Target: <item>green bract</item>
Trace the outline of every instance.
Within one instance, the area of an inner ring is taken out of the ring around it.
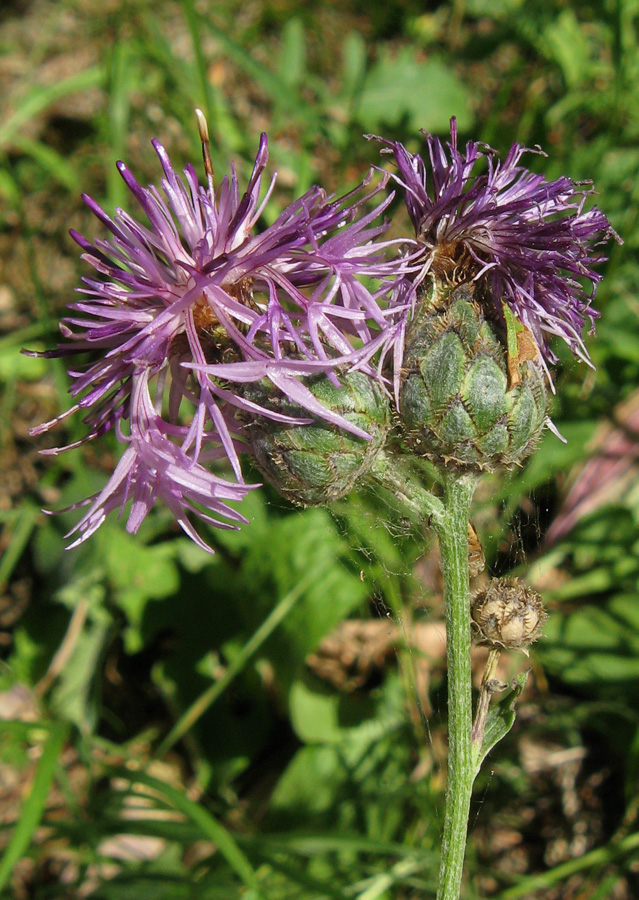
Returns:
[[[528,360],[515,364],[519,374],[519,382],[510,386],[505,343],[496,324],[486,318],[481,304],[476,300],[473,284],[463,284],[454,289],[436,290],[424,296],[407,331],[405,352],[400,391],[400,413],[403,443],[410,450],[437,463],[466,470],[489,471],[514,465],[527,457],[537,444],[546,420],[546,392],[543,373],[538,363]]]
[[[370,440],[359,438],[321,419],[315,419],[313,423],[299,426],[281,424],[263,416],[250,418],[246,430],[256,464],[267,480],[284,496],[297,505],[325,505],[348,494],[368,471],[385,443],[391,421],[390,405],[387,395],[375,380],[359,372],[340,375],[341,387],[337,387],[324,375],[313,376],[304,382],[320,402],[369,434]],[[288,415],[304,417],[307,413],[277,392],[268,382],[245,386],[245,397],[262,406]]]

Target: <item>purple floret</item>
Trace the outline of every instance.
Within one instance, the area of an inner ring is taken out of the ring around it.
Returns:
[[[110,512],[117,509],[122,513],[127,502],[131,501],[126,527],[130,533],[135,533],[158,498],[170,509],[181,528],[202,549],[212,551],[190,522],[191,515],[217,527],[226,528],[238,527],[233,523],[247,523],[246,519],[225,501],[240,501],[255,485],[230,482],[215,475],[202,464],[219,455],[214,448],[204,452],[196,442],[198,438],[212,439],[215,446],[215,435],[202,435],[195,423],[189,428],[169,425],[157,414],[151,401],[147,377],[143,375],[135,380],[131,402],[130,433],[124,435],[118,425],[118,437],[126,448],[106,486],[99,494],[70,508],[90,505],[89,510],[67,535],[80,534],[68,547],[75,547],[94,534]]]
[[[126,448],[117,469],[78,527],[81,542],[96,530],[108,511],[133,500],[127,527],[135,532],[157,497],[164,500],[188,535],[202,544],[186,517],[191,513],[221,526],[242,519],[223,502],[241,499],[249,489],[242,477],[238,452],[247,449],[238,410],[261,413],[285,422],[300,421],[257,406],[242,397],[242,384],[266,378],[311,416],[319,416],[364,438],[367,434],[320,404],[302,382],[303,376],[323,372],[336,381],[337,366],[369,369],[369,362],[390,333],[385,307],[403,260],[386,258],[393,243],[380,240],[387,226],[376,221],[392,198],[377,199],[374,210],[362,209],[385,185],[370,189],[367,180],[348,195],[337,199],[315,186],[284,210],[273,224],[259,232],[256,227],[273,188],[275,176],[262,197],[262,178],[268,160],[267,139],[263,134],[246,192],[241,196],[235,169],[214,188],[211,168],[207,168],[208,186],[201,186],[191,165],[178,178],[162,145],[154,143],[164,174],[159,186],[142,187],[123,163],[117,163],[121,176],[146,217],[145,225],[122,209],[110,218],[90,196],[84,201],[111,235],[92,241],[70,232],[99,277],[84,277],[83,298],[69,305],[72,312],[60,326],[66,342],[43,355],[75,358],[80,353],[90,360],[71,366],[73,409],[33,430],[38,435],[77,411],[89,430],[80,445],[113,429]],[[210,472],[209,464],[221,458],[229,462],[235,479],[226,481]]]
[[[600,277],[593,267],[606,260],[598,248],[611,238],[619,239],[604,214],[597,208],[584,211],[586,199],[593,191],[591,183],[576,183],[565,176],[551,182],[520,165],[521,156],[530,151],[516,143],[502,162],[492,148],[470,141],[463,152],[458,149],[456,121],[451,119],[451,141],[444,144],[439,138],[423,132],[428,147],[428,162],[418,154],[410,154],[401,143],[380,139],[399,167],[396,181],[403,187],[406,205],[421,252],[421,269],[411,278],[414,287],[430,272],[457,276],[460,270],[477,282],[494,304],[497,316],[502,317],[501,301],[507,302],[515,315],[532,333],[544,360],[551,363],[557,360],[546,339],[550,335],[560,336],[577,356],[590,363],[581,335],[586,324],[592,329],[599,314],[591,306]]]

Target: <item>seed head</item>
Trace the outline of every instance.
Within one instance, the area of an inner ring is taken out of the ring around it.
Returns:
[[[497,578],[492,580],[488,588],[477,593],[471,603],[471,616],[475,643],[484,646],[523,651],[540,636],[541,629],[548,616],[539,594],[525,585],[520,578],[504,579]]]

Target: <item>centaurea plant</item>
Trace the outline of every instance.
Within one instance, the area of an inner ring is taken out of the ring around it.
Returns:
[[[247,396],[246,386],[263,381],[302,411],[308,424],[316,417],[366,441],[367,432],[316,399],[302,377],[326,372],[337,386],[336,365],[366,367],[387,332],[384,304],[404,263],[387,258],[389,244],[379,240],[387,226],[375,223],[392,198],[384,196],[373,209],[361,214],[362,205],[381,195],[383,184],[369,190],[367,181],[344,197],[336,198],[315,186],[284,210],[270,227],[256,230],[275,178],[261,197],[261,181],[268,161],[267,138],[262,135],[249,184],[241,196],[235,169],[215,186],[205,120],[199,117],[208,185],[202,188],[191,165],[180,179],[160,142],[153,142],[164,173],[160,187],[142,187],[122,162],[117,168],[147,221],[142,223],[122,209],[112,218],[89,196],[83,199],[112,237],[91,242],[74,231],[70,233],[99,277],[85,276],[80,299],[70,305],[71,314],[60,324],[64,342],[44,356],[89,358],[69,368],[74,405],[61,416],[34,429],[34,435],[48,430],[74,412],[81,412],[88,431],[81,444],[112,430],[127,449],[105,489],[87,501],[89,509],[72,531],[80,534],[71,547],[91,537],[110,511],[132,502],[126,529],[135,533],[156,499],[165,500],[185,532],[199,545],[210,550],[191,522],[192,515],[222,528],[245,520],[227,501],[240,501],[252,487],[243,481],[239,452],[248,449],[244,418],[257,415],[297,425],[300,419],[259,405]],[[233,478],[219,476],[209,467],[225,457]]]
[[[584,206],[592,188],[564,177],[550,182],[520,164],[526,150],[516,143],[502,162],[491,148],[470,141],[461,151],[453,118],[449,144],[425,133],[428,157],[409,153],[402,144],[378,137],[395,166],[392,179],[402,192],[414,233],[389,241],[382,216],[391,201],[386,171],[374,187],[370,173],[354,191],[337,198],[314,186],[284,210],[268,228],[259,225],[276,176],[261,190],[269,153],[263,134],[246,190],[241,195],[236,170],[215,183],[205,119],[198,112],[206,181],[202,187],[191,165],[179,177],[160,143],[153,142],[164,174],[159,187],[142,187],[122,162],[117,167],[146,221],[119,209],[112,218],[87,196],[85,202],[111,236],[92,241],[71,232],[96,275],[88,276],[61,327],[64,343],[43,355],[85,359],[69,368],[74,405],[67,413],[33,430],[38,435],[79,411],[88,430],[81,445],[112,430],[125,449],[103,491],[83,502],[90,507],[75,527],[72,547],[92,536],[111,510],[128,508],[127,530],[136,532],[156,500],[164,501],[187,536],[210,551],[194,520],[229,529],[247,522],[235,506],[256,486],[244,482],[241,458],[246,454],[283,495],[301,505],[326,504],[368,481],[382,482],[404,504],[432,523],[439,537],[446,609],[449,707],[448,777],[438,899],[457,900],[460,893],[472,785],[485,754],[512,724],[511,707],[488,727],[491,695],[502,687],[493,676],[503,648],[524,649],[537,637],[545,616],[536,596],[520,582],[496,580],[471,606],[469,571],[470,504],[481,473],[519,464],[533,451],[548,420],[547,393],[555,358],[549,338],[561,337],[579,359],[590,363],[581,333],[598,315],[591,305],[600,276],[593,267],[604,260],[599,247],[615,235],[602,211]],[[470,655],[472,639],[491,648],[473,720]],[[412,458],[428,459],[439,473],[439,496],[415,482]]]

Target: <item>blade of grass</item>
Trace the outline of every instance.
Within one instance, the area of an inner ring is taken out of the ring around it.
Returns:
[[[199,77],[194,65],[183,59],[177,57],[172,47],[152,15],[142,15],[144,28],[139,35],[143,51],[147,58],[159,66],[165,83],[163,87],[165,97],[164,108],[167,115],[170,111],[183,125],[191,139],[193,159],[199,156],[200,144],[197,129],[194,125],[194,111],[195,106],[206,107],[195,86]],[[219,146],[222,157],[226,159],[231,152],[244,153],[247,142],[245,133],[239,129],[233,117],[225,108],[224,115],[224,127],[222,133],[215,135],[215,145]]]
[[[69,726],[65,723],[55,723],[50,726],[49,736],[43,748],[29,796],[23,805],[19,820],[8,846],[0,862],[0,890],[2,890],[11,874],[14,866],[23,856],[42,817],[49,791],[61,753],[69,731]]]
[[[24,124],[60,99],[70,94],[87,90],[93,87],[99,87],[104,84],[105,76],[104,68],[100,66],[94,66],[51,85],[43,86],[38,85],[20,103],[13,114],[8,117],[0,127],[0,148],[12,141]]]
[[[8,170],[9,168],[6,153],[0,153],[0,199],[4,200],[3,208],[0,208],[0,223],[2,223],[10,208],[18,206],[20,202],[21,194],[20,186],[17,181]]]
[[[198,697],[179,719],[156,751],[156,756],[163,757],[193,726],[227,688],[241,671],[259,648],[291,610],[313,580],[313,573],[309,573],[306,578],[299,582],[276,606],[248,641],[220,678]]]
[[[307,74],[306,69],[306,38],[302,21],[297,16],[286,21],[282,30],[279,65],[279,77],[294,90],[302,84]]]
[[[260,862],[282,875],[294,884],[298,889],[305,888],[307,892],[312,892],[309,896],[323,900],[346,900],[350,896],[335,885],[324,879],[317,878],[310,874],[298,864],[284,861],[280,858],[266,854],[259,854]],[[204,887],[208,881],[212,884],[217,877],[217,873],[212,872],[202,879],[201,883]]]
[[[6,348],[10,348],[14,347],[19,349],[25,345],[25,342],[31,341],[37,338],[44,337],[48,331],[48,323],[39,321],[30,324],[20,329],[15,330],[0,337],[0,352]],[[40,347],[35,349],[44,349]]]
[[[113,776],[127,779],[132,784],[143,784],[169,801],[172,806],[199,827],[202,835],[212,841],[229,865],[242,881],[246,887],[253,890],[257,896],[262,897],[257,877],[250,862],[228,830],[218,822],[204,806],[190,799],[180,790],[156,778],[141,772],[134,772],[124,768],[113,770]]]
[[[161,819],[127,819],[102,812],[97,820],[93,824],[97,839],[123,834],[162,838],[167,841],[179,843],[183,845],[192,844],[201,839],[201,829],[192,822],[176,821]],[[78,845],[87,839],[87,824],[81,816],[66,821],[44,817],[42,821],[43,826],[55,829],[57,836],[63,836]],[[145,803],[148,803],[148,792],[143,795],[141,791],[137,796],[143,797]]]
[[[255,847],[258,853],[287,853],[311,857],[333,853],[366,854],[372,856],[391,856],[416,860],[422,864],[438,862],[438,855],[429,849],[412,846],[397,842],[383,841],[345,834],[335,835],[316,834],[300,835],[272,835],[266,836],[255,834],[243,838],[242,845]]]
[[[17,522],[9,538],[8,543],[0,561],[0,588],[6,585],[18,560],[21,556],[28,542],[41,511],[26,501],[21,508]]]
[[[61,155],[51,148],[39,141],[33,140],[22,135],[15,135],[11,144],[18,150],[24,154],[31,157],[38,165],[67,190],[73,193],[79,193],[79,180],[77,170],[64,159]]]
[[[419,871],[422,867],[418,861],[410,857],[394,864],[388,872],[378,874],[366,880],[369,883],[355,894],[356,900],[377,900],[384,895],[389,896],[388,891]]]
[[[605,846],[591,851],[578,858],[562,864],[548,871],[529,878],[523,879],[497,896],[496,900],[517,900],[522,897],[529,896],[535,891],[548,888],[576,873],[600,865],[610,864],[613,860],[639,849],[639,833],[635,833],[617,842],[612,842]]]
[[[204,110],[212,130],[216,136],[218,143],[224,148],[237,146],[236,141],[236,126],[220,92],[214,89],[208,75],[208,69],[202,45],[203,22],[196,9],[193,0],[182,0],[182,6],[192,40],[196,62],[196,70],[200,87],[201,96],[204,101]],[[228,140],[231,135],[233,140]]]
[[[30,275],[33,283],[34,291],[42,322],[49,331],[53,330],[54,317],[51,312],[49,299],[40,276],[38,257],[35,249],[32,231],[28,224],[24,209],[19,210],[24,245],[26,249]],[[67,392],[69,383],[65,366],[62,358],[54,358],[50,361],[52,369],[54,383],[59,402],[60,408],[64,408],[67,398]]]
[[[124,206],[127,190],[126,186],[115,166],[116,162],[125,157],[126,137],[129,123],[130,105],[129,99],[134,77],[131,48],[127,42],[117,42],[113,48],[111,59],[108,89],[109,95],[108,118],[109,134],[108,136],[112,154],[111,164],[107,166],[107,193],[109,206],[112,208]]]
[[[596,887],[589,885],[589,887],[593,888],[593,892],[588,896],[588,900],[609,900],[609,898],[614,897],[614,887],[620,880],[622,876],[620,872],[613,872],[600,883],[598,875]]]
[[[298,119],[317,119],[317,112],[311,105],[301,103],[297,89],[280,77],[278,73],[266,67],[221,29],[216,29],[216,35],[228,57],[250,77],[254,79],[264,89],[271,99],[281,107],[282,112],[287,111],[292,114]]]
[[[199,84],[200,102],[207,118],[211,123],[212,128],[217,129],[219,125],[217,117],[216,101],[212,87],[208,78],[207,68],[200,36],[202,31],[202,27],[194,3],[190,0],[182,0],[182,6],[192,40],[196,63],[196,71]]]

